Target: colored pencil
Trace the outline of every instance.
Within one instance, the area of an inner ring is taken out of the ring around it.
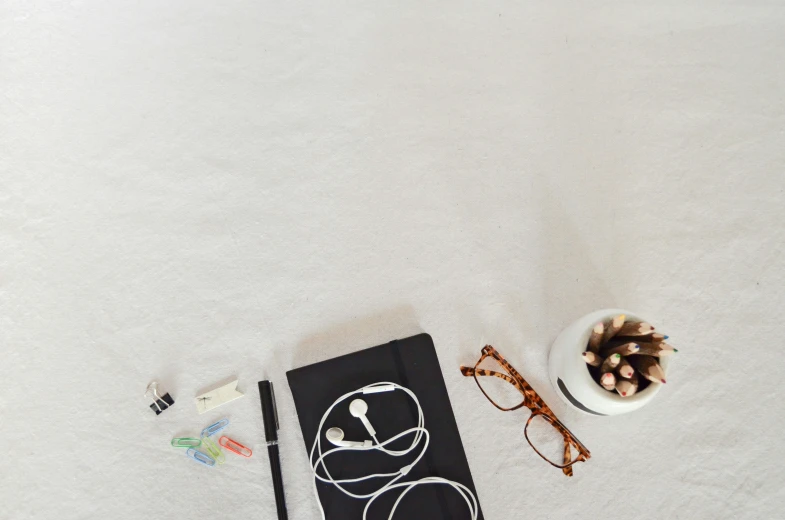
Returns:
[[[587,351],[582,353],[583,358],[586,363],[592,366],[598,367],[602,365],[603,360],[598,354],[591,352]]]
[[[629,361],[636,370],[645,378],[655,383],[666,383],[665,374],[662,368],[654,357],[643,355],[629,357]]]
[[[616,335],[621,336],[642,336],[652,334],[654,330],[654,327],[648,323],[644,322],[625,322],[619,330]]]
[[[622,358],[620,354],[616,353],[607,357],[600,367],[602,374],[612,372],[614,368],[618,365]]]
[[[611,348],[607,350],[602,353],[603,355],[608,356],[613,354],[618,353],[622,356],[628,356],[637,352],[640,348],[637,343],[630,342],[622,345]]]
[[[679,350],[666,343],[641,343],[639,351],[635,354],[658,357],[662,357],[671,355]]]
[[[598,354],[604,331],[604,325],[601,321],[593,327],[591,335],[589,339],[588,346],[588,350]]]
[[[616,371],[620,376],[622,378],[627,379],[631,379],[636,371],[633,368],[626,359],[622,359],[618,366],[616,367]]]
[[[637,392],[638,386],[638,379],[637,374],[633,371],[632,377],[628,379],[621,379],[616,382],[615,388],[618,393],[623,397],[629,397],[633,395]]]
[[[600,379],[600,383],[603,388],[612,392],[615,388],[616,382],[616,378],[612,372],[609,372],[602,375]]]
[[[635,341],[639,342],[658,343],[668,339],[668,336],[663,334],[657,333],[650,334],[638,336],[633,337]]]
[[[611,322],[605,329],[603,334],[602,343],[603,344],[607,343],[612,337],[616,335],[623,325],[625,321],[626,316],[622,314],[617,316],[613,318]]]

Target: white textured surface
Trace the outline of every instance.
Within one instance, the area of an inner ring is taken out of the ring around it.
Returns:
[[[0,517],[4,519],[272,519],[274,510],[255,381],[268,376],[278,382],[284,468],[291,519],[315,518],[307,463],[284,373],[287,369],[421,331],[432,333],[487,518],[642,518],[776,518],[783,510],[782,332],[785,157],[785,7],[778,1],[552,2],[243,2],[231,1],[45,2],[3,0],[0,4],[0,336],[4,373],[0,393]],[[547,347],[562,327],[589,310],[620,305],[651,318],[682,349],[670,372],[670,383],[649,407],[630,415],[598,420],[568,411],[546,382]],[[491,408],[456,366],[474,360],[484,341],[494,343],[545,397],[594,454],[570,481],[538,459],[521,436],[526,414],[503,414]],[[192,434],[224,415],[234,422],[226,432],[257,451],[250,461],[228,456],[227,465],[214,471],[193,464],[167,445],[173,435]],[[200,418],[191,400],[200,391],[235,375],[247,397]],[[141,396],[151,379],[159,379],[178,399],[175,407],[156,419]]]

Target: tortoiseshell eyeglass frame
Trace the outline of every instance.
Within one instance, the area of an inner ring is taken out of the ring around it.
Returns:
[[[538,455],[551,465],[562,470],[565,475],[572,476],[572,464],[588,460],[591,456],[589,451],[558,419],[552,411],[537,393],[513,367],[489,344],[482,349],[480,358],[473,368],[464,366],[459,367],[464,376],[473,377],[478,386],[487,399],[498,409],[504,411],[513,411],[525,406],[530,409],[531,413],[524,430],[525,436],[530,445]],[[562,464],[557,464],[551,461],[536,448],[529,438],[528,433],[528,428],[533,419],[539,415],[551,424],[564,438],[564,458]],[[496,403],[485,391],[477,378],[479,376],[495,376],[515,386],[523,396],[522,403],[508,409]],[[487,357],[492,357],[506,370],[507,374],[478,367]],[[571,450],[572,445],[578,452],[576,459],[572,461]]]

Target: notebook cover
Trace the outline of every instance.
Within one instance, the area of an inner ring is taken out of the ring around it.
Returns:
[[[427,333],[414,336],[286,372],[306,446],[306,452],[310,453],[322,415],[335,400],[346,393],[376,382],[392,382],[408,388],[418,397],[431,438],[425,455],[402,481],[412,481],[429,476],[438,476],[461,483],[476,492],[432,339]],[[377,432],[377,438],[382,442],[405,430],[417,426],[417,409],[410,397],[401,390],[379,394],[357,395],[339,404],[329,415],[321,432],[323,453],[333,448],[324,435],[327,429],[334,426],[344,430],[346,440],[362,441],[370,438],[360,420],[349,415],[349,403],[356,398],[363,398],[369,406],[367,417]],[[409,492],[396,509],[395,518],[441,520],[458,520],[471,517],[466,502],[456,490],[446,485],[420,485]],[[412,462],[419,452],[423,441],[406,457],[392,457],[376,451],[358,453],[341,452],[327,458],[327,467],[334,479],[351,478],[376,473],[391,473]],[[368,501],[349,497],[331,485],[319,482],[317,488],[328,520],[360,519]],[[368,520],[386,520],[401,490],[391,490],[375,500],[368,510]],[[344,485],[354,493],[368,493],[382,486],[388,479],[372,479],[366,482]],[[409,447],[414,439],[412,434],[391,444],[387,448],[399,450]],[[481,511],[477,518],[483,519]]]

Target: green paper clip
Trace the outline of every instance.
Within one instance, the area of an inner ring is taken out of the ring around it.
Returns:
[[[225,455],[218,445],[209,437],[203,437],[202,442],[206,448],[209,455],[213,457],[218,464],[223,464],[225,461]]]
[[[202,442],[201,439],[184,437],[182,438],[173,438],[171,442],[171,446],[178,448],[195,448],[200,446]]]

